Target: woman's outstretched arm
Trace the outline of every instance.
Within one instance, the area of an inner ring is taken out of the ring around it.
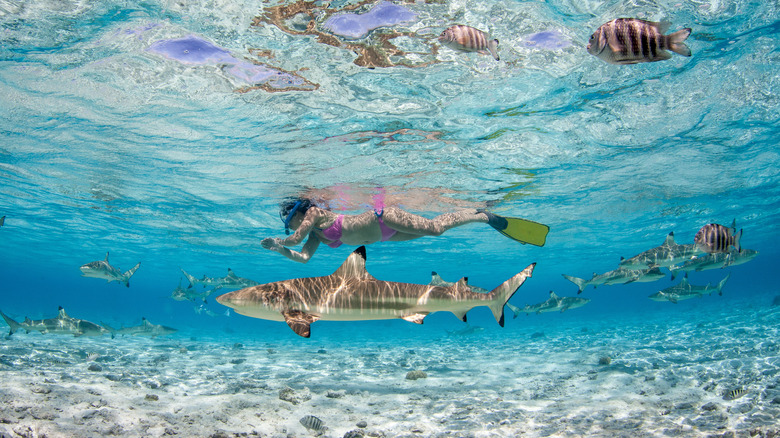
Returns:
[[[277,252],[294,261],[306,264],[316,251],[321,241],[314,235],[310,235],[300,252],[292,250],[282,245],[282,239],[276,238],[267,238],[262,240],[261,245],[265,248]]]

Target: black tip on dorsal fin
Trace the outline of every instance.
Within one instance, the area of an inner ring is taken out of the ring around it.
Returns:
[[[363,259],[364,260],[366,260],[366,250],[365,246],[361,246],[357,248],[353,253],[359,254]]]
[[[61,305],[59,306],[58,307],[58,311],[64,310],[64,309]]]
[[[438,275],[436,271],[432,271],[431,274],[432,276],[436,276]]]
[[[232,272],[232,269],[228,267],[228,269],[227,267],[228,272]]]

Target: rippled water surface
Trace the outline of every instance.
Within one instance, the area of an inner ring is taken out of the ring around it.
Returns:
[[[142,317],[180,330],[166,339],[94,338],[17,333],[2,342],[0,369],[13,383],[1,395],[9,400],[29,395],[29,387],[54,386],[55,401],[90,387],[99,394],[137,387],[195,394],[267,394],[283,410],[256,416],[227,398],[221,412],[245,419],[185,426],[178,400],[158,397],[173,417],[144,429],[116,412],[102,418],[117,429],[92,429],[97,434],[216,433],[307,434],[296,418],[315,413],[294,408],[292,423],[280,419],[288,405],[276,396],[286,386],[313,391],[317,407],[340,410],[325,433],[341,437],[361,419],[386,435],[500,436],[631,433],[654,435],[768,432],[778,415],[776,269],[780,255],[780,163],[778,119],[780,9],[775,1],[575,1],[307,2],[197,1],[89,2],[0,0],[0,217],[0,309],[15,320],[53,318],[61,305],[74,317],[121,327],[139,324]],[[355,247],[321,248],[307,265],[295,263],[260,247],[261,238],[285,236],[277,207],[284,199],[303,194],[347,215],[372,209],[377,199],[427,217],[462,208],[479,208],[548,224],[551,230],[544,248],[519,244],[478,223],[414,241],[377,243],[368,247],[368,271],[381,280],[428,284],[432,270],[450,282],[467,275],[471,284],[491,289],[535,261],[536,272],[509,302],[518,306],[543,302],[553,289],[559,296],[576,296],[577,288],[560,274],[587,278],[616,268],[620,259],[657,246],[673,231],[677,243],[691,243],[700,226],[712,222],[743,228],[742,247],[760,251],[748,264],[688,274],[691,284],[716,283],[731,272],[723,293],[677,303],[649,301],[648,296],[680,280],[588,287],[580,296],[592,299],[583,309],[510,318],[501,330],[484,307],[469,313],[469,323],[488,329],[472,335],[446,335],[465,326],[450,314],[435,314],[421,327],[403,321],[313,324],[312,340],[299,339],[286,325],[230,314],[211,297],[202,305],[170,298],[183,273],[223,277],[228,270],[262,283],[332,273]],[[690,26],[693,57],[625,66],[609,65],[584,50],[590,36],[600,25],[619,16],[670,22],[670,31]],[[457,52],[438,43],[436,36],[452,24],[469,24],[499,39],[500,62],[485,54]],[[21,406],[0,410],[0,430],[29,427],[57,437],[76,429],[49,427],[65,417],[91,425],[98,420],[71,411],[24,417]],[[106,255],[122,271],[142,262],[129,287],[80,276],[79,267]],[[428,369],[427,389],[409,397],[404,374],[412,368]],[[464,374],[457,379],[448,367],[461,347],[474,354],[483,341],[488,355],[451,366]],[[625,415],[610,419],[583,396],[590,391]],[[191,367],[202,369],[219,387],[172,375]],[[735,405],[724,404],[721,392],[741,386],[751,391]],[[488,373],[490,383],[526,378],[505,391],[491,392],[479,376]],[[109,358],[98,375],[87,370],[92,351]],[[126,409],[141,392],[90,410]],[[614,359],[608,372],[621,377],[611,383],[597,363],[604,354]],[[236,342],[242,346],[239,365],[217,359],[233,355]],[[350,379],[344,399],[325,396]],[[171,358],[153,363],[155,347]],[[452,385],[465,385],[462,399],[453,395]],[[531,375],[519,372],[529,360],[536,367]],[[128,370],[139,363],[152,365],[134,374]],[[28,380],[28,370],[39,371],[40,380]],[[211,351],[193,364],[192,353]],[[581,406],[563,402],[574,394]],[[700,408],[717,400],[716,410]]]

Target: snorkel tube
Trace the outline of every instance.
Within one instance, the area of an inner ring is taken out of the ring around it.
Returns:
[[[284,220],[285,233],[288,235],[290,234],[289,226],[292,219],[302,203],[302,201],[298,200],[300,201],[296,201],[286,218]]]

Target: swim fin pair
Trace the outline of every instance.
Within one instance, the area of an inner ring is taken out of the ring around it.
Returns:
[[[506,217],[501,216],[479,209],[478,212],[488,215],[488,224],[507,237],[520,242],[524,244],[528,243],[536,246],[544,246],[549,229],[549,226],[535,222],[520,218]]]

